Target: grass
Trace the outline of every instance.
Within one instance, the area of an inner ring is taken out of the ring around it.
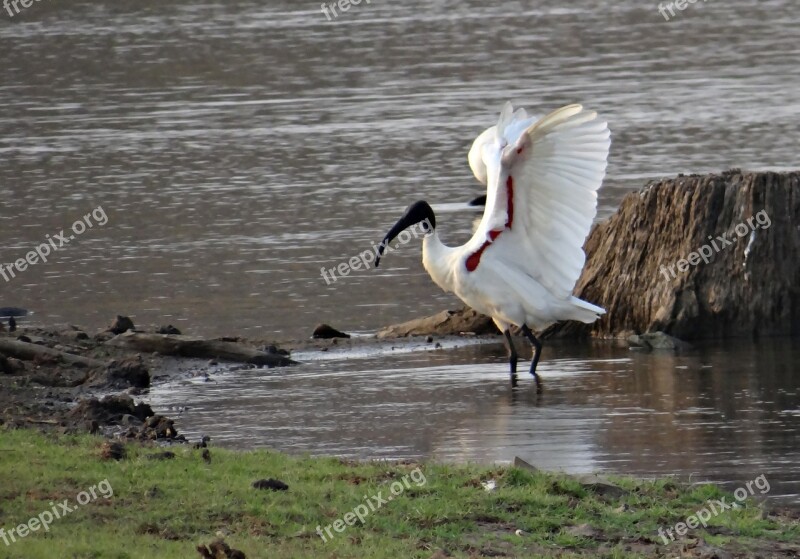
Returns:
[[[288,559],[313,558],[552,557],[629,557],[674,556],[680,544],[661,545],[657,528],[673,526],[704,506],[705,500],[726,495],[714,486],[682,487],[669,480],[645,481],[614,479],[625,494],[616,498],[602,497],[570,477],[513,468],[441,464],[351,463],[332,458],[296,457],[269,451],[235,452],[212,448],[210,464],[201,459],[200,451],[187,447],[170,448],[177,455],[171,460],[152,460],[146,456],[164,450],[130,443],[125,460],[102,460],[103,439],[89,436],[48,435],[28,430],[0,430],[0,527],[8,531],[67,498],[73,507],[79,494],[107,479],[114,495],[104,499],[98,487],[97,498],[54,521],[47,532],[40,529],[8,545],[0,538],[0,557],[14,559],[88,558],[143,559],[200,557],[195,546],[209,543],[222,531],[228,544],[252,558]],[[707,529],[692,530],[689,537],[730,549],[771,548],[800,540],[800,525],[784,519],[765,515],[749,500],[742,508],[713,517]],[[315,530],[332,524],[369,500],[375,507],[360,521],[324,541]],[[274,477],[290,485],[287,491],[254,490],[252,481]],[[374,496],[389,497],[392,487],[400,494],[378,508]],[[494,479],[498,487],[489,493],[480,482]]]

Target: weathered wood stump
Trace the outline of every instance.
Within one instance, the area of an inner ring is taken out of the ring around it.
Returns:
[[[587,263],[575,289],[576,296],[604,307],[608,313],[592,325],[565,323],[554,328],[559,336],[618,336],[630,331],[647,332],[662,331],[682,339],[772,336],[797,334],[800,330],[800,173],[758,173],[733,170],[722,174],[682,176],[653,183],[638,192],[627,195],[615,215],[594,227],[585,244]]]

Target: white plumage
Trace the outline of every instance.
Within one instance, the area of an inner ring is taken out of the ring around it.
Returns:
[[[558,321],[573,319],[590,324],[606,311],[571,295],[585,262],[583,245],[596,214],[597,192],[604,179],[610,145],[610,134],[607,124],[579,105],[565,106],[536,121],[528,116],[523,108],[514,112],[511,104],[507,102],[497,123],[478,136],[469,153],[469,163],[477,179],[487,185],[487,198],[483,216],[472,238],[464,246],[448,247],[442,243],[434,225],[423,240],[423,264],[435,282],[446,291],[453,292],[469,306],[491,317],[507,338],[512,359],[512,382],[515,378],[516,354],[508,331],[510,325],[541,330]],[[435,225],[435,217],[426,202],[417,202],[387,236],[386,242],[412,223],[430,219]],[[529,337],[537,350],[531,372],[533,376],[541,345],[531,333]]]

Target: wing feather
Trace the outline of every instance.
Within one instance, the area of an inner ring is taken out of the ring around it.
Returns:
[[[566,298],[570,296],[585,262],[585,255],[582,248],[596,214],[597,192],[604,179],[610,145],[610,132],[606,123],[598,119],[597,113],[585,110],[579,105],[570,105],[556,110],[534,123],[526,122],[527,114],[506,104],[502,112],[491,141],[485,141],[470,154],[471,161],[479,157],[487,178],[487,201],[483,217],[469,245],[476,249],[490,241],[487,255],[519,270],[533,278],[555,296]],[[513,191],[510,201],[508,191]]]

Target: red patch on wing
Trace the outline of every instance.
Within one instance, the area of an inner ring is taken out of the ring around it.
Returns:
[[[467,258],[466,263],[466,267],[469,272],[473,272],[479,266],[483,252],[490,246],[493,241],[497,239],[502,232],[502,230],[493,230],[488,233],[491,240],[485,241],[481,247]]]
[[[494,241],[499,237],[503,230],[491,230],[489,233],[490,240],[485,241],[481,247],[467,258],[465,263],[468,271],[472,272],[477,269],[483,253],[490,245]],[[509,176],[506,183],[507,197],[507,220],[505,226],[506,230],[512,228],[514,211],[513,200],[513,178]]]
[[[505,226],[509,229],[512,227],[514,214],[513,195],[514,194],[513,187],[513,178],[509,175],[506,185],[507,193],[507,221]]]
[[[470,255],[466,261],[466,267],[469,272],[473,272],[478,266],[483,253],[487,247],[491,244],[490,241],[485,241],[483,245],[475,252]]]

